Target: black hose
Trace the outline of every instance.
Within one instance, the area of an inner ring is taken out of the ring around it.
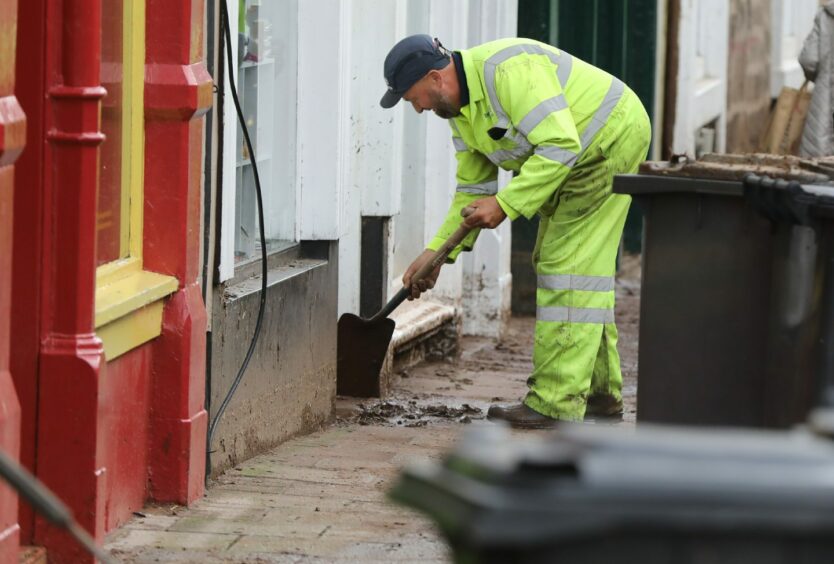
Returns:
[[[249,153],[255,181],[261,250],[261,276],[262,280],[259,306],[255,329],[248,350],[241,366],[228,392],[212,420],[208,430],[208,445],[210,446],[219,421],[241,382],[244,374],[253,355],[261,330],[265,311],[267,287],[267,256],[263,208],[262,193],[256,157],[239,100],[233,74],[232,61],[231,38],[228,14],[225,0],[221,0],[221,22],[226,49],[226,59],[228,70],[228,78],[235,107]],[[206,476],[210,475],[210,456],[211,450],[207,454]]]

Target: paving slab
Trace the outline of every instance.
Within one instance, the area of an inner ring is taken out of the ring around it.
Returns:
[[[418,365],[397,375],[388,406],[379,406],[379,402],[340,398],[331,426],[310,435],[295,438],[262,455],[246,461],[227,471],[210,485],[204,498],[188,509],[174,505],[151,505],[139,512],[135,518],[108,536],[106,547],[121,562],[265,563],[270,562],[326,563],[355,562],[449,562],[449,551],[432,523],[419,514],[390,502],[386,495],[403,466],[418,460],[440,459],[470,422],[483,419],[490,403],[515,401],[524,395],[531,364],[534,318],[513,318],[504,340],[464,337],[460,358]],[[625,260],[626,281],[617,285],[617,318],[620,331],[619,347],[624,374],[625,425],[633,425],[636,408],[637,346],[639,299],[639,262]],[[466,416],[456,415],[465,403],[469,406]],[[376,413],[394,414],[389,417],[373,418]]]

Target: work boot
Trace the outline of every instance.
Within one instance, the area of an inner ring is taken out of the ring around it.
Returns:
[[[500,420],[505,421],[510,424],[513,428],[526,429],[546,429],[554,427],[557,423],[557,420],[541,414],[529,407],[523,403],[519,403],[511,406],[505,406],[493,405],[488,409],[487,416],[488,420]]]
[[[621,401],[608,394],[592,394],[587,401],[585,415],[585,419],[597,419],[622,420],[623,416],[623,405]]]

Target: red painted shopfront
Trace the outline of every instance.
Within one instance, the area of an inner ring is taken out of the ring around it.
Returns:
[[[10,312],[12,303],[11,286],[12,227],[15,175],[19,173],[19,160],[26,141],[26,119],[15,93],[15,46],[14,33],[18,0],[0,0],[0,448],[16,460],[20,446],[20,407],[10,372],[11,334]],[[4,484],[0,482],[0,562],[16,562],[20,534],[17,515],[18,509],[17,496]]]
[[[6,136],[0,136],[0,276],[11,274],[11,286],[0,278],[0,448],[14,454],[20,444],[20,460],[72,508],[79,521],[100,540],[150,499],[187,504],[202,495],[205,469],[205,310],[199,286],[203,116],[211,104],[211,80],[205,68],[203,48],[204,2],[193,0],[0,0],[0,125]],[[21,506],[9,492],[0,488],[0,557],[16,551],[19,521],[20,544],[45,545],[53,562],[93,561],[69,539]],[[13,34],[16,14],[16,44],[4,44]]]

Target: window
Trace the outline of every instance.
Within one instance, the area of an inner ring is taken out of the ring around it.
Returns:
[[[100,150],[100,172],[96,229],[97,233],[97,266],[128,257],[129,230],[129,219],[127,215],[129,208],[129,181],[123,181],[122,174],[130,174],[129,163],[122,167],[122,148],[131,146],[123,137],[130,134],[130,123],[123,129],[124,89],[123,73],[124,35],[124,3],[120,1],[105,1],[102,5],[102,30],[101,81],[108,93],[102,101],[101,127],[106,139]]]
[[[296,138],[297,0],[276,2],[252,0],[226,0],[230,15],[237,13],[236,21],[230,23],[233,39],[236,26],[238,39],[233,54],[236,70],[235,84],[257,161],[264,202],[265,233],[268,253],[284,249],[296,240],[296,181],[295,144]],[[222,232],[221,279],[230,279],[234,267],[258,259],[260,255],[256,194],[252,158],[248,151],[227,83],[224,109],[225,117],[224,192],[234,190],[234,199],[227,192],[224,201],[225,214]],[[233,241],[228,231],[234,232]],[[233,207],[233,215],[227,207]]]
[[[110,360],[160,334],[162,314],[162,298],[177,290],[178,283],[175,278],[145,271],[142,262],[143,234],[144,108],[145,0],[103,0],[102,5],[102,38],[101,79],[107,93],[102,103],[101,128],[106,137],[100,148],[100,171],[96,221],[97,239],[96,314],[95,321],[96,331],[103,341],[106,359]]]
[[[144,0],[105,0],[102,4],[102,46],[101,79],[107,93],[102,102],[101,128],[106,137],[100,148],[100,171],[97,213],[97,263],[100,277],[119,276],[119,271],[141,269],[144,138],[143,92],[144,88]]]

